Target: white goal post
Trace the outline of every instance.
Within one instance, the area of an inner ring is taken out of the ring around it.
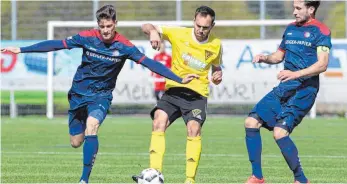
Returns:
[[[251,26],[284,26],[294,21],[291,19],[277,19],[273,20],[216,20],[216,26],[232,27]],[[46,114],[49,119],[53,118],[54,114],[53,93],[53,61],[53,52],[48,52],[47,69],[47,110]],[[89,28],[93,27],[97,27],[97,21],[48,21],[48,25],[47,40],[54,40],[54,28],[61,27],[89,27]],[[161,25],[180,26],[193,27],[193,21],[121,21],[117,23],[117,27],[135,27],[139,28],[146,23],[151,23],[154,25]],[[311,111],[310,117],[315,119],[316,115],[316,109],[314,105]]]

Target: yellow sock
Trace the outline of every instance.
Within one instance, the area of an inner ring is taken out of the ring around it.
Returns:
[[[152,134],[150,146],[150,151],[149,149],[150,155],[150,168],[153,168],[158,170],[162,173],[163,158],[165,151],[165,133],[163,132],[152,132]]]
[[[186,174],[187,178],[192,178],[190,179],[195,180],[196,173],[200,158],[201,152],[201,137],[199,136],[195,137],[187,137],[186,154]]]

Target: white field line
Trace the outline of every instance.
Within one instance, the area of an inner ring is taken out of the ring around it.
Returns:
[[[1,152],[1,154],[20,154],[49,155],[82,155],[82,151],[81,153],[73,152],[8,152],[4,151],[6,152]],[[299,155],[300,158],[319,158],[338,159],[347,159],[347,155]],[[149,154],[144,152],[142,153],[126,153],[106,152],[101,152],[97,154],[100,155],[106,155],[125,156],[148,156]],[[248,157],[248,155],[242,154],[202,154],[202,156],[207,157]],[[284,156],[280,155],[263,154],[262,157],[277,158],[281,158]],[[177,156],[187,156],[184,154],[168,154],[170,153],[164,155]]]

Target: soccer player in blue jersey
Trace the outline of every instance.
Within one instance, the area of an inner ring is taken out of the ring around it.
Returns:
[[[257,55],[252,62],[257,63],[277,64],[284,60],[284,69],[277,76],[281,83],[271,91],[262,99],[258,103],[249,114],[245,121],[246,137],[246,144],[252,168],[252,176],[248,178],[247,183],[265,183],[262,173],[261,160],[262,145],[259,127],[264,127],[273,132],[274,138],[294,176],[294,183],[307,183],[309,182],[302,169],[298,154],[298,150],[291,138],[289,136],[297,125],[298,126],[304,117],[310,110],[315,101],[319,88],[319,74],[326,71],[328,65],[329,51],[332,46],[331,41],[330,29],[322,23],[315,19],[315,14],[320,4],[320,1],[298,0],[294,0],[294,14],[296,21],[288,25],[283,35],[281,43],[277,51],[269,55]]]
[[[68,93],[68,99],[70,104],[69,117],[69,125],[70,141],[73,148],[79,148],[84,141],[83,152],[83,171],[80,179],[80,183],[88,183],[89,178],[98,150],[99,145],[97,135],[98,129],[105,118],[113,97],[112,92],[115,88],[117,77],[127,59],[130,59],[146,67],[154,72],[179,83],[188,83],[195,78],[199,77],[195,74],[189,74],[183,79],[177,76],[163,65],[155,61],[148,58],[137,49],[132,43],[119,33],[115,31],[117,21],[116,18],[116,11],[112,5],[105,5],[96,12],[98,29],[95,29],[83,31],[76,35],[62,40],[51,40],[45,41],[26,47],[8,47],[0,50],[3,51],[9,51],[16,54],[20,53],[35,52],[48,52],[62,49],[83,48],[82,63],[78,68],[73,80],[71,88]]]

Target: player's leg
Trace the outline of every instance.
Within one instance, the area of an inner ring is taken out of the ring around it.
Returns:
[[[262,179],[263,177],[261,163],[262,142],[260,132],[260,128],[262,125],[262,121],[260,117],[254,112],[249,114],[249,115],[250,116],[245,119],[245,125],[244,123],[246,135],[245,140],[249,158],[252,168],[252,176],[254,176],[259,179]]]
[[[69,129],[70,139],[70,143],[73,148],[77,148],[81,146],[84,141],[84,133],[86,126],[86,117],[84,116],[85,108],[83,107],[75,110],[70,110],[68,111],[69,119]]]
[[[164,93],[157,103],[155,107],[151,112],[150,115],[153,121],[152,128],[152,132],[150,146],[149,150],[150,156],[150,168],[154,168],[161,172],[163,167],[163,159],[166,147],[165,138],[165,131],[177,118],[181,116],[181,113],[176,105],[173,104],[174,99],[171,96],[170,89]],[[136,175],[132,176],[132,178],[136,183],[140,176]]]
[[[105,99],[100,99],[98,102],[92,103],[88,105],[88,113],[87,111],[88,117],[86,123],[85,137],[84,141],[83,152],[83,168],[82,175],[80,181],[84,181],[84,182],[88,183],[90,174],[96,158],[99,146],[98,138],[97,133],[100,125],[106,117],[107,111],[110,105],[109,100]]]
[[[250,162],[252,167],[252,175],[247,181],[247,183],[264,183],[261,164],[262,140],[261,141],[260,128],[262,126],[270,130],[272,130],[276,123],[276,117],[279,112],[281,108],[280,102],[276,96],[273,91],[271,91],[259,101],[249,114],[249,115],[245,120],[245,125],[244,123],[246,133],[245,140]]]
[[[201,151],[202,151],[201,134],[201,123],[195,120],[189,120],[187,124],[187,132],[186,153],[186,179],[185,183],[195,183],[195,179],[200,159]]]
[[[168,126],[172,123],[179,117],[181,116],[179,109],[179,108],[174,105],[170,102],[170,97],[168,94],[164,94],[163,96],[158,102],[156,106],[151,112],[151,118],[153,119],[152,130],[151,141],[149,150],[150,156],[150,168],[153,168],[158,170],[162,172],[163,161],[163,157],[165,152],[166,147],[165,142],[165,132]]]
[[[308,181],[303,171],[298,154],[298,150],[295,144],[291,139],[289,135],[293,130],[301,121],[303,118],[309,111],[314,103],[316,97],[316,93],[315,89],[309,90],[304,89],[298,91],[287,103],[285,107],[283,108],[283,112],[277,117],[278,121],[274,130],[274,138],[282,153],[289,167],[293,172],[295,180],[301,183],[307,183]]]
[[[187,128],[186,156],[186,179],[185,183],[195,183],[195,179],[202,149],[201,136],[201,132],[202,126],[206,119],[207,98],[203,97],[199,95],[198,97],[192,97],[195,99],[191,100],[182,99],[184,103],[179,104],[181,108],[183,118],[186,124]]]

